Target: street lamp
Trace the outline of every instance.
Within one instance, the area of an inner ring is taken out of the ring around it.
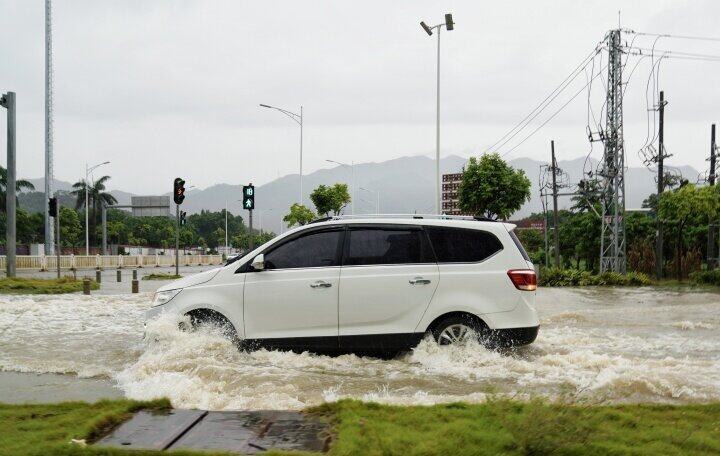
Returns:
[[[433,30],[437,30],[437,88],[436,92],[437,96],[436,117],[436,188],[435,209],[437,214],[441,214],[441,186],[440,163],[440,35],[441,29],[444,25],[447,31],[451,31],[455,28],[451,13],[445,14],[445,22],[432,26],[426,25],[424,21],[419,23],[426,33],[431,36],[433,34]]]
[[[302,164],[303,156],[303,108],[304,107],[300,106],[300,115],[287,110],[280,108],[264,104],[260,104],[261,107],[273,109],[279,111],[288,117],[295,122],[300,126],[300,151],[299,174],[300,185],[299,194],[299,204],[302,205],[303,203],[303,168]]]
[[[375,193],[376,195],[376,214],[380,215],[380,191],[378,190],[373,190],[362,187],[359,187],[360,190],[363,190],[371,193]]]
[[[355,184],[354,165],[354,161],[351,161],[351,163],[349,166],[348,164],[332,160],[326,159],[326,163],[327,162],[333,163],[342,166],[348,166],[351,170],[351,187],[350,191],[351,195],[351,214],[354,215],[355,213],[354,206],[355,208]]]
[[[89,168],[86,161],[85,186],[85,214],[86,240],[86,256],[89,256],[89,215],[88,208],[89,200],[88,177],[91,172],[95,169],[103,165],[111,163],[107,161],[95,165]]]
[[[263,212],[272,212],[272,209],[259,209],[257,210],[259,213],[259,230],[262,234],[263,230],[263,221],[262,223],[263,217]]]

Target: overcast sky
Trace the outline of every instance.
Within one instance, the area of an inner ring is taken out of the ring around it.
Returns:
[[[719,36],[720,1],[710,1],[417,1],[308,1],[54,0],[55,178],[74,182],[83,176],[85,162],[112,161],[102,171],[113,176],[109,187],[144,194],[167,192],[175,175],[201,188],[217,183],[262,183],[298,170],[298,127],[280,113],[258,107],[259,102],[297,110],[303,104],[305,116],[305,172],[329,166],[326,159],[348,162],[381,161],[403,155],[434,155],[436,39],[421,31],[418,22],[441,23],[444,13],[453,12],[457,29],[442,33],[442,155],[478,156],[547,96],[618,22],[618,10],[622,7],[622,26],[638,31],[684,35]],[[23,177],[42,177],[44,170],[44,0],[0,0],[0,91],[15,90],[18,98],[18,170]],[[666,112],[666,147],[674,156],[668,161],[706,169],[711,122],[720,123],[720,63],[668,59],[661,64],[659,82],[669,102]],[[590,152],[586,136],[588,97],[583,91],[565,110],[506,157],[549,158],[549,139],[555,139],[559,159],[571,159]],[[626,155],[629,165],[640,165],[637,152],[647,136],[646,91],[651,63],[645,58],[630,77],[625,100]],[[661,38],[655,49],[720,55],[720,42]],[[544,121],[587,83],[583,74],[520,135],[500,149],[504,153]],[[596,116],[602,107],[602,78],[597,78],[590,99]],[[5,164],[4,112],[0,117],[1,163]],[[638,36],[635,46],[651,48],[655,38]],[[608,60],[596,60],[596,72]],[[596,145],[593,154],[599,159],[602,148]]]

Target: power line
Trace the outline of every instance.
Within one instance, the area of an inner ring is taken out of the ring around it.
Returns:
[[[631,45],[623,48],[627,50],[632,50],[639,51],[639,55],[643,55],[642,51],[651,52],[665,53],[669,55],[676,55],[692,57],[710,58],[715,59],[720,59],[720,55],[703,54],[697,53],[693,53],[682,51],[677,51],[657,49],[649,49]],[[637,55],[636,53],[632,55]]]
[[[587,66],[601,50],[599,44],[593,51],[584,58],[558,86],[517,124],[497,141],[484,151],[489,152],[497,146],[501,148],[521,131],[548,106],[568,86]]]
[[[712,41],[716,42],[720,42],[720,38],[714,37],[690,36],[684,35],[661,34],[642,32],[638,32],[630,30],[625,30],[626,33],[630,33],[642,36],[652,36],[666,38],[671,38],[693,40]]]
[[[543,127],[548,123],[558,114],[571,102],[581,93],[583,92],[594,79],[601,75],[603,71],[607,68],[607,63],[598,73],[591,78],[589,82],[585,85],[578,91],[565,103],[554,113],[546,120],[540,125],[536,128],[520,142],[501,156],[504,157],[516,149]]]

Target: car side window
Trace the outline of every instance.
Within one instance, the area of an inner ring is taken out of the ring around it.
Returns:
[[[503,245],[495,235],[485,231],[452,227],[426,226],[425,228],[433,247],[438,263],[461,263],[478,262],[484,260],[503,249]]]
[[[264,254],[266,269],[281,269],[337,266],[338,250],[343,231],[339,229],[333,230],[310,232],[284,243]]]
[[[366,265],[384,265],[430,263],[435,262],[427,237],[422,230],[414,227],[406,228],[360,227],[356,228],[350,227],[347,232],[347,238],[343,262],[343,266]]]

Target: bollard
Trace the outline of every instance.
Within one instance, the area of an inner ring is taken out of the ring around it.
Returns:
[[[86,295],[90,295],[90,287],[91,281],[90,283],[90,278],[86,277],[83,280],[83,294]]]
[[[133,279],[132,282],[132,293],[139,293],[139,282],[137,279]]]
[[[138,278],[137,269],[134,269],[133,271],[132,278],[133,280],[137,280]]]
[[[101,282],[101,272],[100,270],[96,270],[96,281],[99,285]]]
[[[117,282],[121,282],[122,280],[121,270],[119,268],[116,272],[117,278]]]

